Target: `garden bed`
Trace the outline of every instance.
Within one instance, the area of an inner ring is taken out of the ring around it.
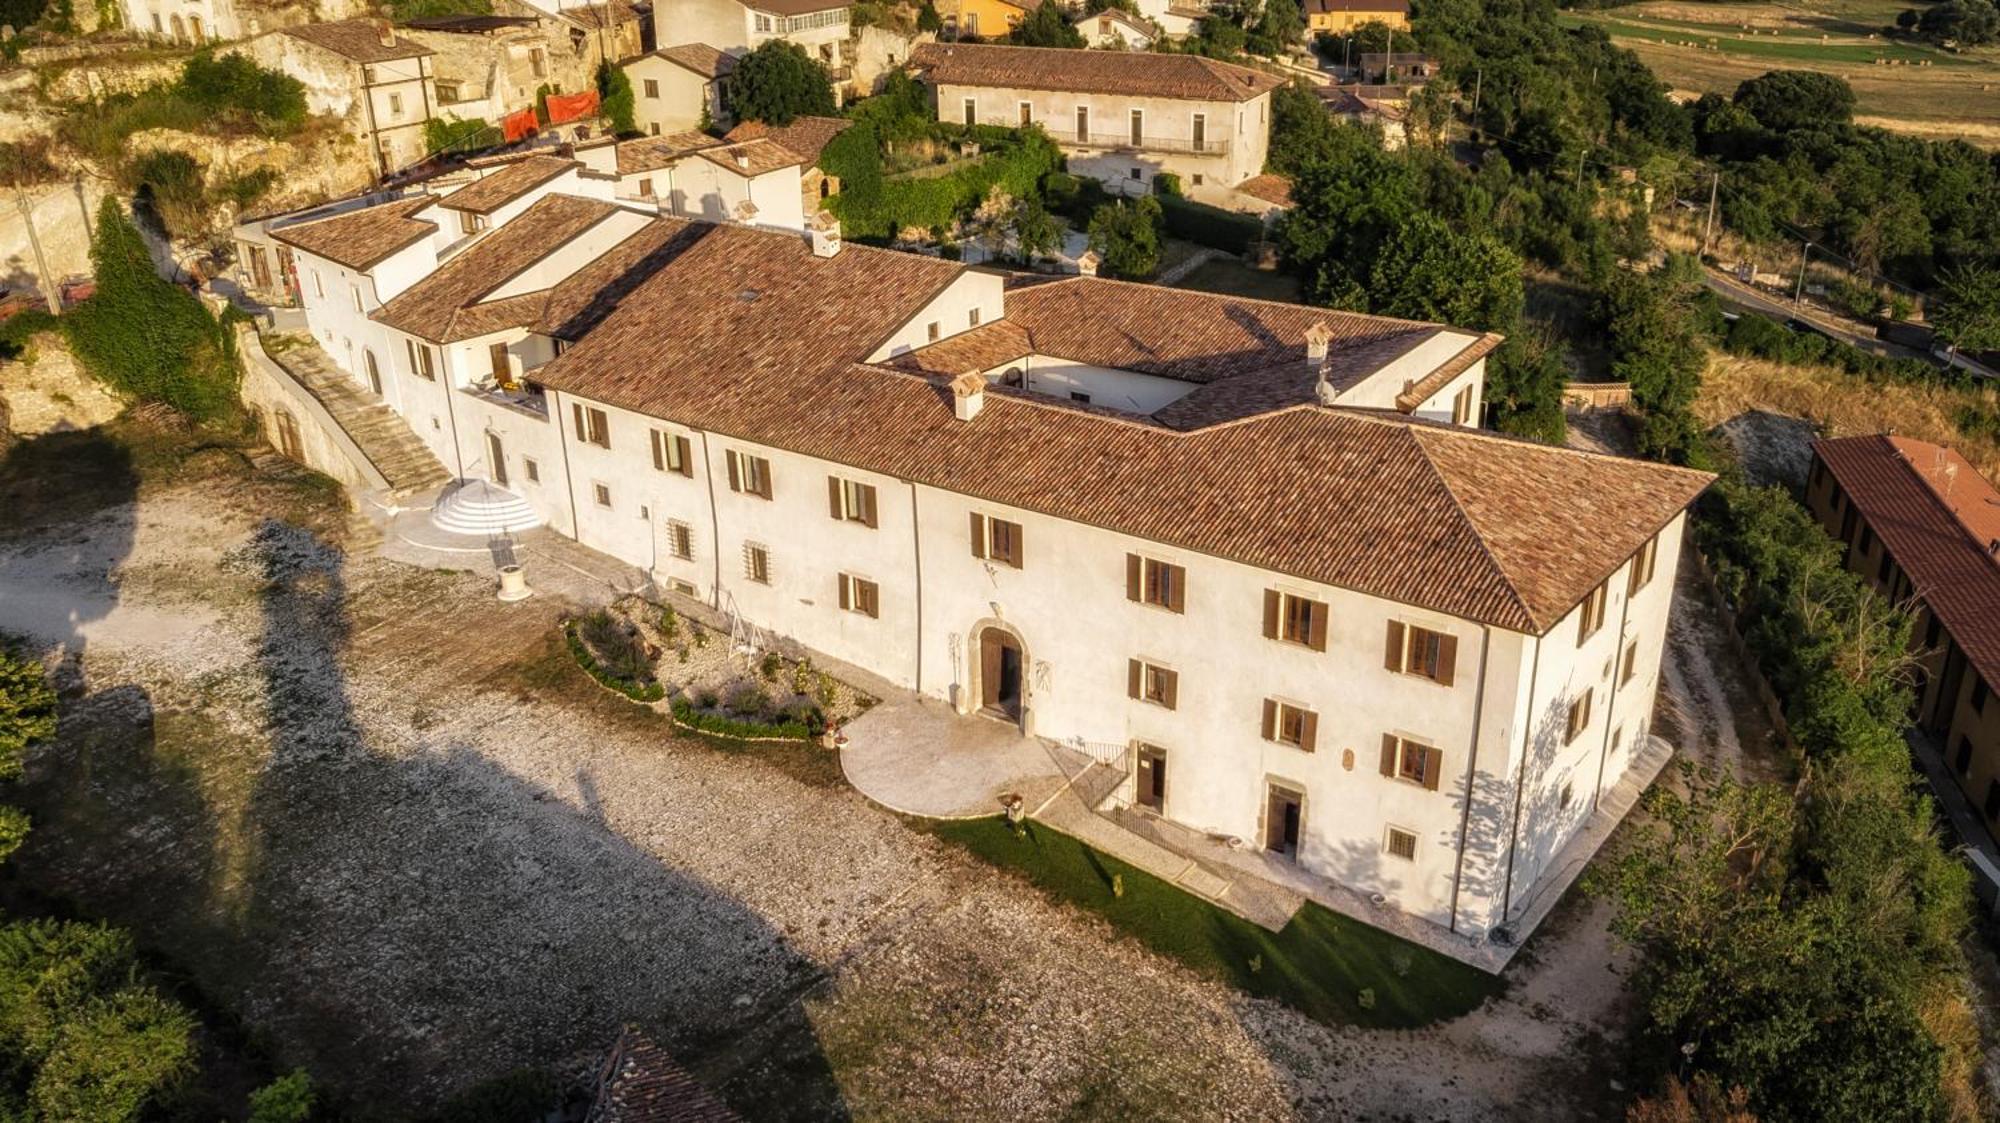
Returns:
[[[792,659],[773,650],[743,651],[727,636],[673,610],[636,597],[628,597],[602,610],[564,624],[571,654],[600,684],[639,703],[667,712],[680,727],[738,740],[810,740],[838,727],[873,705],[876,700],[813,665],[809,659]]]

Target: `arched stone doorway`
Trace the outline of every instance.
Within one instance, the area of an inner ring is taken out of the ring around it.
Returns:
[[[970,660],[971,670],[970,696],[975,707],[985,714],[1018,723],[1023,722],[1029,690],[1028,664],[1024,641],[1012,627],[997,621],[985,621],[972,630]]]

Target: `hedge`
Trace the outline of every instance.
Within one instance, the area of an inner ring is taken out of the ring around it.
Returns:
[[[881,140],[872,122],[863,120],[836,137],[822,154],[822,168],[841,180],[841,192],[828,201],[850,238],[889,238],[908,227],[930,230],[949,226],[976,209],[994,187],[1016,198],[1037,195],[1043,179],[1061,167],[1060,151],[1040,130],[1017,130],[980,126],[969,129],[940,126],[940,136],[957,136],[978,142],[986,156],[942,176],[885,180],[881,172]]]
[[[1178,195],[1159,193],[1154,196],[1163,208],[1165,226],[1169,235],[1204,246],[1236,254],[1242,254],[1251,242],[1264,237],[1264,224],[1255,216],[1230,211],[1194,201]]]
[[[565,621],[564,632],[570,652],[580,666],[602,685],[623,695],[636,702],[648,703],[658,701],[665,696],[664,688],[658,681],[643,685],[617,677],[602,667],[580,638],[576,621]]]
[[[810,740],[814,735],[810,723],[795,721],[770,723],[732,718],[698,709],[684,698],[675,698],[672,703],[672,714],[681,724],[705,733],[734,738],[768,738],[773,737],[796,740]]]

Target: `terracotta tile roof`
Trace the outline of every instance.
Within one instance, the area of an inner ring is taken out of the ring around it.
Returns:
[[[1816,441],[1813,449],[1912,582],[1917,596],[1933,611],[1986,683],[2000,689],[2000,491],[1955,450],[1905,437],[1878,435]]]
[[[1121,51],[1096,51],[975,44],[925,43],[913,50],[909,60],[931,83],[978,87],[1051,90],[1210,101],[1245,102],[1285,84],[1283,78],[1195,55]]]
[[[826,144],[854,123],[850,119],[802,115],[786,126],[773,126],[757,121],[742,122],[726,133],[726,139],[733,142],[767,137],[796,153],[808,164],[816,164]]]
[[[831,259],[814,258],[801,238],[732,226],[707,226],[576,345],[538,371],[538,380],[553,388],[718,433],[813,456],[1519,631],[1543,633],[1689,503],[1712,478],[1702,473],[1556,448],[1369,411],[1297,406],[1191,432],[993,387],[974,422],[956,422],[940,376],[855,362],[959,273],[953,264],[850,245]]]
[[[538,332],[571,341],[577,340],[618,309],[634,290],[696,242],[710,227],[680,218],[659,217],[547,292],[547,299],[533,319],[522,321]]]
[[[1406,412],[1416,409],[1426,400],[1467,370],[1477,361],[1486,357],[1499,347],[1504,338],[1496,333],[1486,333],[1451,359],[1424,377],[1414,382],[1397,397],[1395,404],[1398,409]]]
[[[436,232],[437,224],[413,216],[438,201],[431,195],[416,195],[309,222],[271,229],[271,237],[351,269],[367,270],[393,254]]]
[[[433,51],[407,39],[395,37],[386,21],[367,19],[351,19],[339,21],[300,24],[281,29],[283,33],[358,63],[368,64],[433,55]]]
[[[1252,177],[1235,186],[1237,191],[1277,206],[1288,208],[1292,206],[1291,181],[1283,175],[1268,173]]]
[[[1154,420],[1177,429],[1194,429],[1243,419],[1262,413],[1317,401],[1317,373],[1304,362],[1302,351],[1293,362],[1280,363],[1265,370],[1208,383],[1153,413]],[[1337,391],[1343,391],[1432,338],[1440,329],[1335,340],[1329,349],[1331,383]]]
[[[597,3],[558,9],[558,15],[580,26],[590,29],[614,29],[620,25],[641,20],[641,15],[632,5],[621,0],[609,0],[609,3]]]
[[[778,15],[793,16],[851,7],[853,0],[737,0],[742,6],[754,10]]]
[[[704,77],[712,79],[728,74],[734,70],[736,62],[735,58],[710,45],[699,43],[685,43],[658,49],[652,53],[656,56],[674,63]]]
[[[371,318],[396,329],[443,344],[531,322],[541,306],[524,304],[519,297],[493,303],[479,303],[490,293],[584,232],[621,210],[612,203],[554,193],[537,201],[519,216],[486,235],[372,313]]]
[[[1080,27],[1094,19],[1107,18],[1122,24],[1149,39],[1155,35],[1154,28],[1133,15],[1116,8],[1108,8],[1098,12],[1084,11],[1070,18],[1071,23]]]
[[[719,146],[722,142],[705,134],[691,130],[618,142],[616,149],[616,169],[620,176],[658,170],[675,164],[683,157],[702,148]]]
[[[596,1096],[587,1117],[587,1123],[739,1123],[742,1118],[702,1086],[678,1064],[672,1055],[635,1029],[627,1028],[616,1042],[600,1074]]]
[[[765,139],[754,139],[724,146],[699,149],[695,154],[740,176],[753,177],[801,164],[804,160],[797,153],[773,141]]]
[[[442,198],[439,203],[445,208],[477,214],[490,214],[515,201],[572,169],[582,166],[578,161],[553,156],[535,155],[509,164],[501,170],[490,173]]]

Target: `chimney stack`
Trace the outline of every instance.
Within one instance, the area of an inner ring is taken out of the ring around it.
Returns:
[[[385,47],[394,47],[394,33],[391,23],[386,19],[376,19],[375,24],[380,44]]]
[[[734,153],[734,160],[738,169],[747,169],[750,165],[750,158],[746,152],[739,150]]]
[[[983,394],[986,384],[985,376],[977,370],[970,370],[954,378],[949,384],[953,397],[954,416],[960,421],[970,421],[977,416],[983,406]]]
[[[1324,366],[1329,352],[1332,333],[1325,321],[1317,321],[1305,332],[1306,360],[1308,366],[1316,372]]]
[[[735,220],[746,225],[751,223],[756,217],[759,212],[758,207],[750,199],[744,199],[736,204],[733,210],[733,216]]]
[[[842,233],[840,221],[826,209],[820,209],[808,223],[808,236],[814,256],[830,258],[839,253],[842,246]]]
[[[1102,258],[1095,250],[1087,250],[1077,260],[1078,271],[1080,275],[1090,277],[1097,277]]]

